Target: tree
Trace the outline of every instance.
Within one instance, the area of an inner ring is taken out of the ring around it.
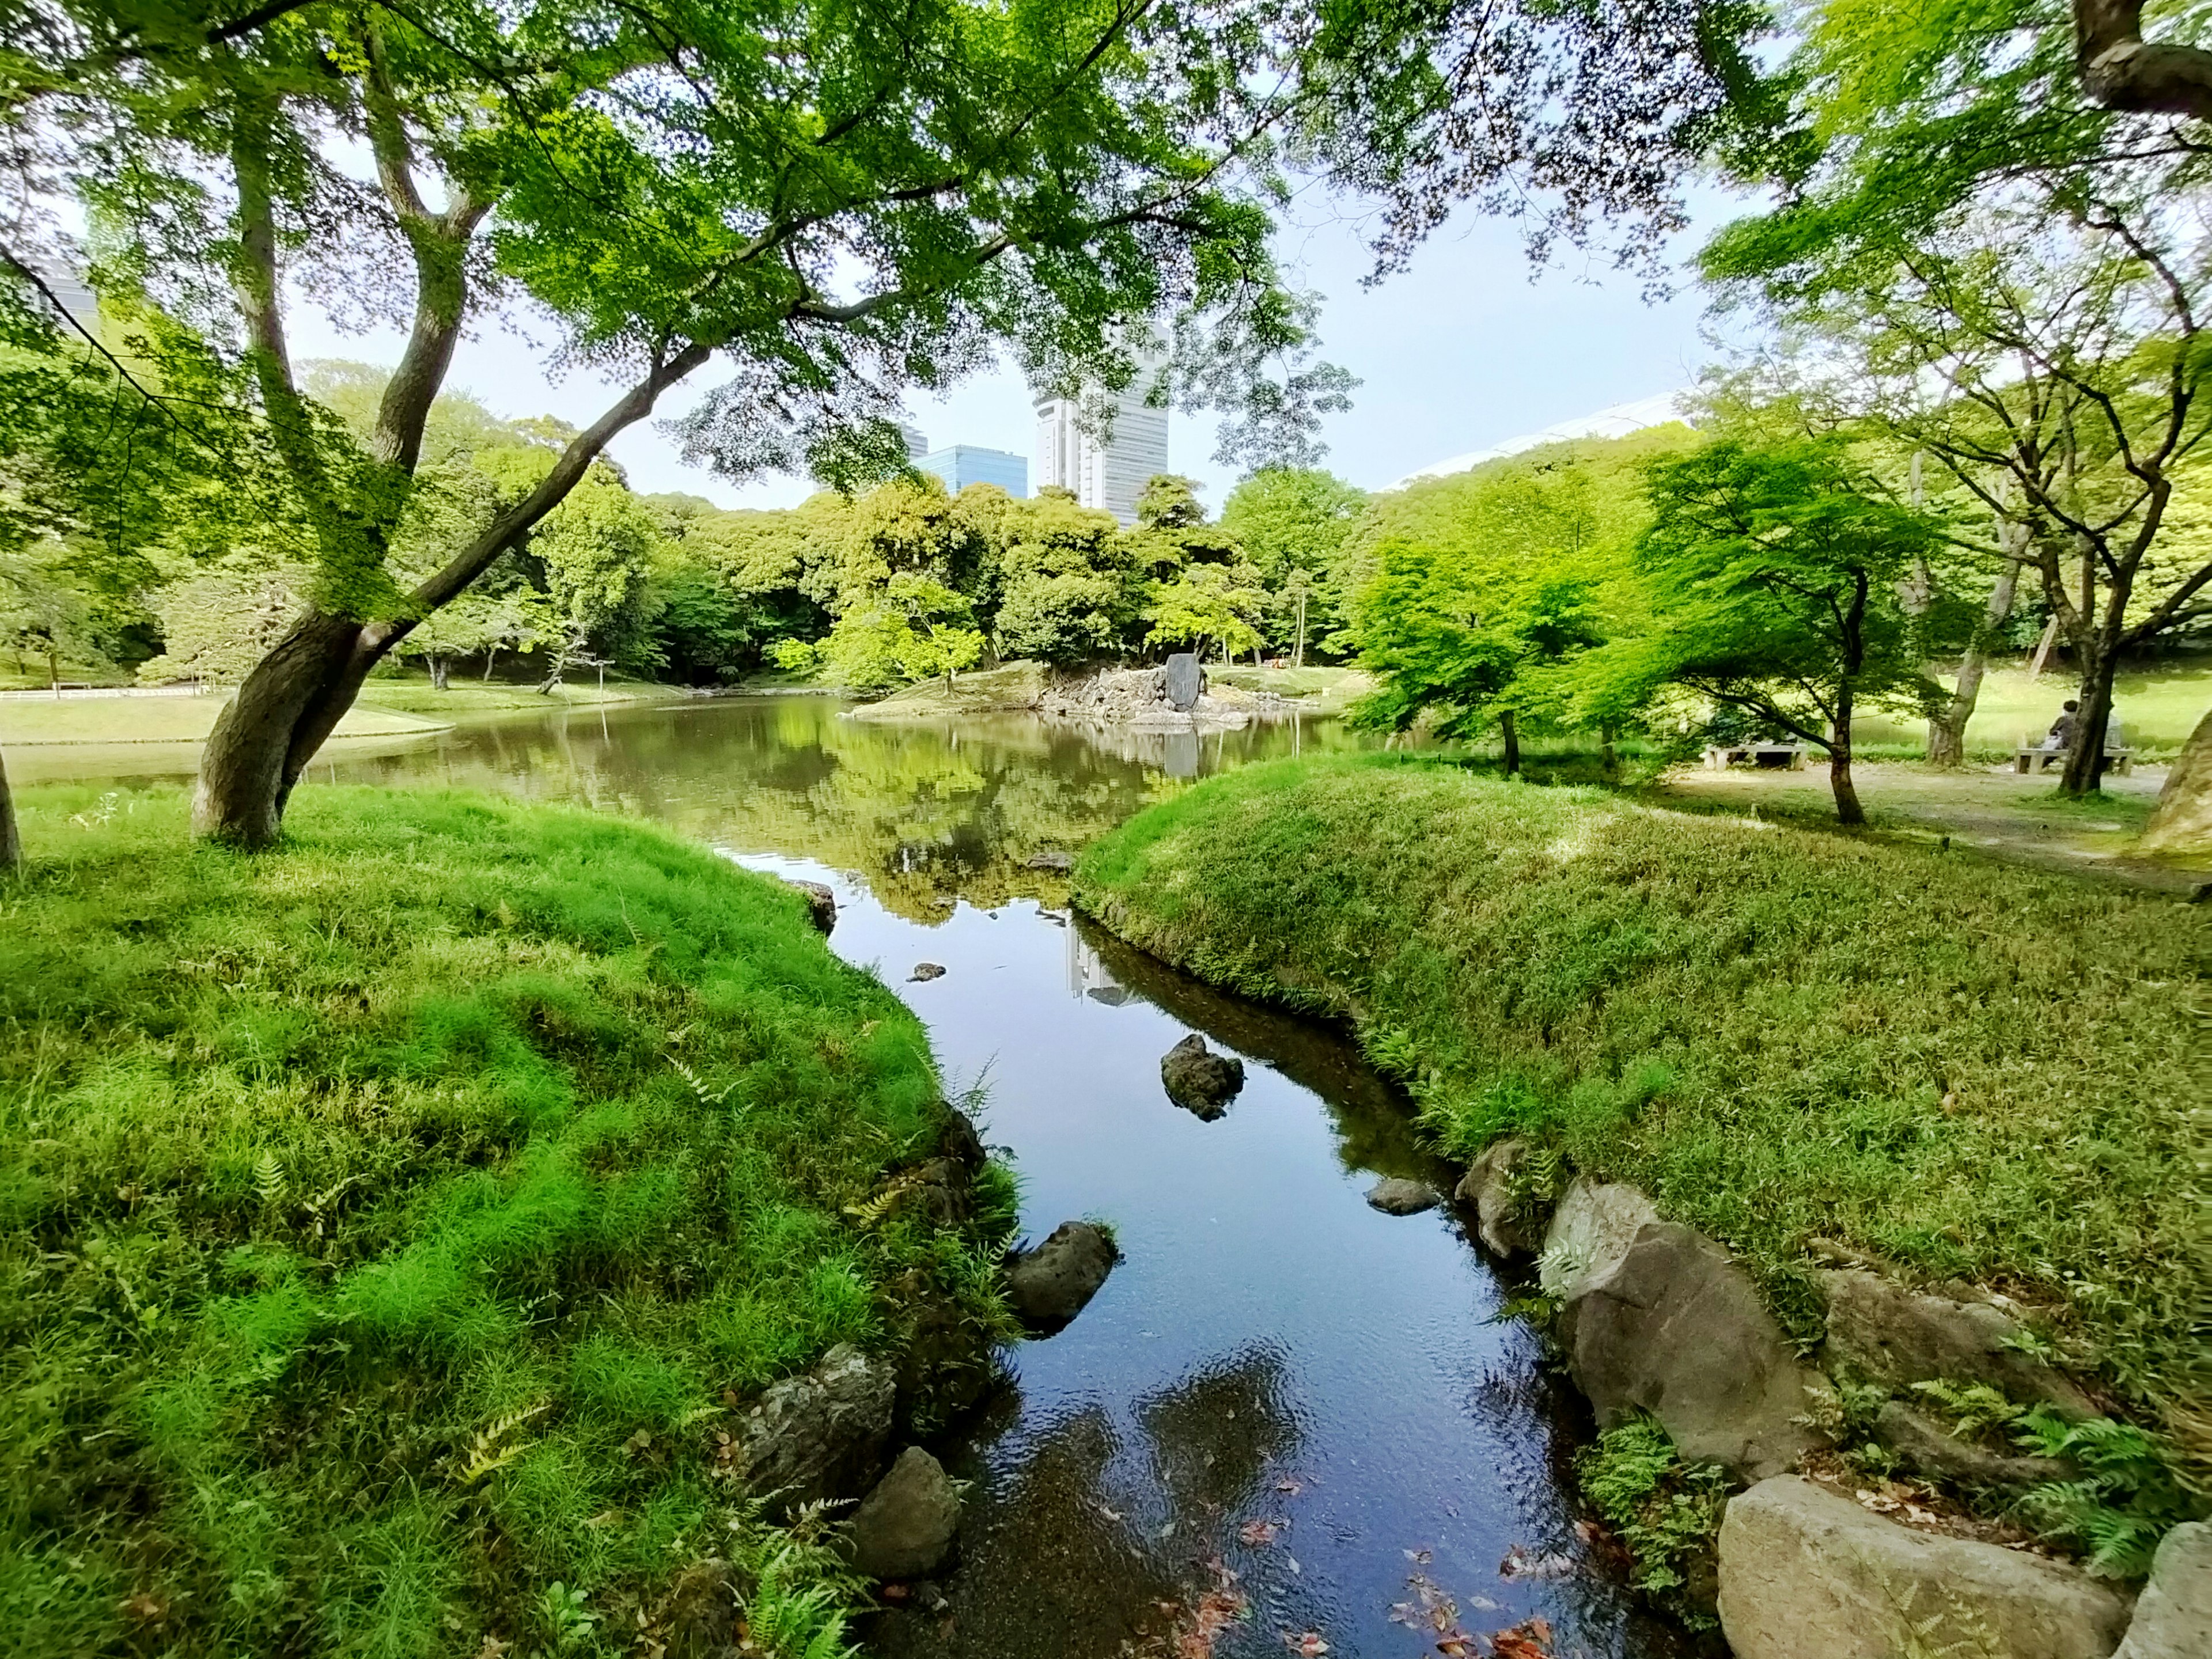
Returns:
[[[1048,490],[1033,498],[1010,504],[997,526],[1006,544],[1000,557],[1004,585],[993,626],[1001,657],[1029,657],[1066,666],[1109,657],[1121,648],[1139,608],[1135,562],[1112,514],[1082,507],[1065,490]]]
[[[1269,589],[1282,599],[1271,631],[1274,644],[1289,646],[1296,665],[1303,665],[1307,639],[1322,637],[1340,625],[1346,599],[1337,579],[1340,552],[1366,496],[1356,488],[1320,469],[1275,467],[1259,470],[1241,481],[1224,502],[1219,527],[1243,548]]]
[[[1784,326],[1811,334],[1825,348],[1823,396],[1840,411],[1932,460],[1996,523],[1991,563],[2031,569],[2081,673],[2082,714],[2061,787],[2077,794],[2100,787],[2114,676],[2124,654],[2212,613],[2212,557],[2160,558],[2179,476],[2212,429],[2212,405],[2203,398],[2209,355],[2191,296],[2212,274],[2212,252],[2156,200],[2113,196],[2073,204],[2018,198],[1984,204],[1899,240],[1866,189],[1734,227],[1706,250],[1706,268],[1741,292],[1755,292]]]
[[[599,467],[580,483],[530,536],[527,551],[543,571],[556,652],[543,691],[559,684],[569,663],[583,655],[594,639],[636,623],[635,613],[647,595],[648,572],[661,544],[659,525],[654,514],[609,471]],[[614,641],[602,638],[600,658],[615,658]]]
[[[1257,586],[1241,580],[1237,570],[1218,562],[1193,562],[1172,580],[1154,583],[1141,614],[1150,626],[1149,642],[1155,646],[1189,643],[1202,660],[1211,647],[1218,646],[1224,663],[1237,653],[1256,650],[1261,641],[1255,623],[1266,603],[1266,595]]]
[[[1249,29],[1214,44],[1143,4],[1017,11],[955,1],[924,15],[878,0],[829,10],[791,0],[744,16],[649,2],[614,11],[556,0],[501,9],[453,0],[408,15],[315,0],[235,19],[63,3],[7,58],[6,118],[29,138],[68,130],[41,152],[118,234],[117,260],[234,329],[272,447],[313,534],[309,608],[227,708],[205,750],[194,818],[201,833],[252,846],[275,836],[290,786],[377,660],[523,538],[583,478],[610,440],[713,355],[732,371],[687,423],[690,448],[733,477],[806,467],[836,481],[860,477],[892,447],[899,398],[973,368],[1001,340],[1043,377],[1068,381],[1127,368],[1122,326],[1157,319],[1212,341],[1217,400],[1302,349],[1303,325],[1267,254],[1263,184],[1240,169],[1260,115],[1219,94],[1248,60]],[[627,391],[565,446],[540,483],[411,590],[392,579],[387,556],[424,447],[425,421],[470,314],[511,291],[526,291],[561,328],[568,353],[629,377]],[[410,318],[410,338],[361,445],[319,414],[291,368],[285,304],[301,280]],[[356,180],[326,159],[321,140],[333,130],[365,135],[375,182]]]
[[[1675,685],[1826,751],[1838,821],[1850,825],[1865,822],[1851,776],[1851,720],[1869,706],[1924,710],[1937,691],[1921,674],[1898,589],[1933,538],[1925,519],[1856,489],[1851,470],[1833,445],[1810,443],[1761,450],[1724,441],[1678,459],[1654,461],[1650,471],[1653,522],[1637,546],[1638,566],[1650,591],[1654,626],[1584,654],[1576,676],[1607,694],[1647,695]]]
[[[908,571],[893,574],[879,591],[845,611],[822,645],[820,657],[846,685],[873,690],[952,673],[972,665],[981,658],[985,641],[963,596],[926,574]]]

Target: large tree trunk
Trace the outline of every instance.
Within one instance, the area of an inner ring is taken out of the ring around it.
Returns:
[[[1517,735],[1517,722],[1516,711],[1509,708],[1499,710],[1499,722],[1503,743],[1504,771],[1509,777],[1517,776],[1521,769],[1521,755]]]
[[[1616,729],[1612,722],[1603,722],[1600,727],[1601,769],[1604,776],[1611,780],[1618,775],[1619,765],[1616,747]]]
[[[2199,720],[2167,776],[2155,808],[2137,843],[2138,852],[2166,854],[2212,852],[2212,709]]]
[[[1978,702],[1979,686],[1985,672],[1989,649],[2011,612],[2015,599],[2020,564],[2009,562],[2000,574],[1992,590],[1982,623],[1963,656],[1952,696],[1929,723],[1928,758],[1936,766],[1956,769],[1964,763],[1964,733]]]
[[[1850,726],[1853,704],[1851,687],[1847,680],[1839,689],[1830,738],[1831,783],[1839,823],[1847,825],[1863,825],[1865,818],[1852,775],[1852,744]]]
[[[2079,72],[2085,89],[2098,104],[2118,110],[2180,115],[2212,122],[2212,52],[2192,46],[2145,42],[2141,35],[2142,0],[2074,0]]]
[[[2078,698],[2081,705],[2060,786],[2061,793],[2072,797],[2100,792],[2105,765],[2106,732],[2112,710],[2118,655],[2100,641],[2084,667],[2084,674]]]
[[[3,757],[0,757],[0,873],[10,872],[19,868],[21,863],[21,842],[11,794],[5,770]]]

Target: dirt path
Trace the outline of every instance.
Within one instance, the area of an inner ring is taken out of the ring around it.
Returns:
[[[2212,854],[2185,860],[2136,859],[2130,849],[2154,803],[2166,769],[2141,767],[2130,776],[2108,778],[2103,795],[2079,803],[2059,796],[2051,781],[1985,765],[1946,773],[1913,763],[1862,763],[1853,770],[1872,833],[1918,841],[1944,838],[2006,861],[2117,880],[2159,890],[2187,894],[2212,881]],[[1676,769],[1649,786],[1650,796],[1677,808],[1758,813],[1813,827],[1834,827],[1833,802],[1825,767],[1813,765],[1800,772]]]

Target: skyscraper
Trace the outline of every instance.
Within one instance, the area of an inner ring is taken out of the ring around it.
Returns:
[[[978,446],[955,444],[930,453],[915,463],[920,471],[934,473],[942,479],[950,493],[956,495],[971,483],[985,483],[995,484],[1017,499],[1028,494],[1028,469],[1025,459],[1011,453]]]
[[[1115,398],[1111,438],[1103,443],[1081,429],[1077,400],[1040,396],[1037,400],[1036,480],[1039,489],[1055,484],[1073,491],[1084,506],[1110,510],[1124,526],[1135,522],[1137,501],[1146,482],[1169,467],[1168,410],[1146,404],[1145,394],[1151,375],[1142,369],[1129,388]]]

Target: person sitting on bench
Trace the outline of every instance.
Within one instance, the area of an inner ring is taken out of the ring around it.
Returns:
[[[2069,750],[2071,746],[2079,716],[2079,704],[2077,700],[2069,699],[2063,702],[2062,712],[2053,723],[2041,746],[2046,752]]]

